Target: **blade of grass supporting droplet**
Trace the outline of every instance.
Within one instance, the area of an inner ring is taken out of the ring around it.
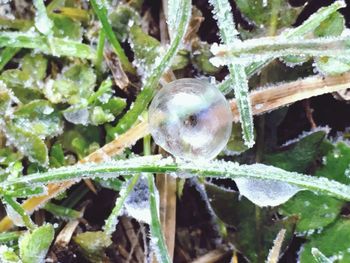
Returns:
[[[233,58],[232,62],[228,66],[230,74],[231,84],[234,90],[236,100],[240,116],[240,120],[242,128],[242,132],[245,143],[248,147],[252,147],[254,144],[254,127],[253,120],[252,109],[249,97],[248,79],[243,65],[235,64]],[[242,42],[237,38],[238,32],[236,29],[234,21],[230,4],[227,0],[208,0],[212,5],[214,9],[213,11],[215,19],[217,20],[221,39],[224,44],[229,45],[234,45],[235,42]]]
[[[116,201],[115,205],[111,213],[105,222],[104,231],[107,235],[111,235],[115,230],[116,226],[118,222],[118,217],[121,213],[124,203],[127,197],[130,193],[138,181],[140,177],[139,173],[138,175],[133,176],[130,180],[123,185],[121,191],[119,192],[119,196]]]
[[[34,17],[35,25],[35,26],[39,32],[45,35],[52,35],[53,33],[52,28],[53,30],[53,23],[49,17],[48,17],[45,5],[44,4],[43,0],[33,0],[33,3],[36,9],[35,18]]]
[[[86,59],[95,59],[95,52],[90,46],[74,41],[60,38],[50,37],[50,42],[48,37],[34,33],[8,32],[0,32],[0,47],[25,48],[33,49],[48,54],[56,56],[61,56],[76,57]],[[51,49],[53,45],[55,48]]]
[[[9,61],[19,52],[20,48],[11,47],[7,47],[3,49],[0,55],[0,71],[4,68]]]
[[[20,216],[23,221],[23,222],[28,229],[32,230],[36,228],[36,226],[32,221],[30,217],[25,211],[19,203],[18,203],[11,197],[4,195],[2,198],[5,203],[9,206]]]
[[[147,177],[150,195],[150,202],[151,222],[150,226],[151,238],[151,244],[152,242],[155,250],[155,254],[159,262],[166,263],[170,263],[172,262],[169,256],[169,255],[162,230],[160,221],[159,216],[159,214],[157,202],[157,197],[155,197],[159,194],[156,192],[156,188],[154,182],[154,178],[152,174],[149,174]]]
[[[245,165],[240,165],[237,163],[220,161],[202,162],[175,163],[172,158],[163,159],[158,155],[132,158],[131,159],[108,162],[97,164],[84,164],[71,167],[67,167],[55,169],[42,173],[37,173],[18,178],[15,180],[10,180],[0,183],[1,189],[7,189],[17,184],[22,183],[28,185],[42,184],[90,178],[108,178],[123,175],[146,173],[168,173],[172,174],[180,172],[186,174],[201,177],[207,177],[233,179],[238,178],[273,180],[288,183],[304,189],[314,191],[341,199],[350,200],[350,186],[325,178],[315,177],[293,172],[286,171],[275,167],[261,164]]]
[[[155,66],[151,73],[147,77],[144,85],[142,90],[137,97],[131,109],[121,118],[116,127],[114,127],[113,132],[116,134],[121,134],[128,130],[137,120],[138,118],[147,107],[149,103],[152,99],[155,93],[159,81],[165,70],[169,67],[179,48],[179,46],[186,32],[188,25],[191,13],[191,0],[181,0],[181,15],[179,20],[179,24],[177,28],[177,32],[174,38],[171,43],[169,48],[163,57],[159,60],[155,61]]]
[[[296,38],[301,37],[314,30],[324,21],[328,18],[335,12],[341,8],[345,6],[344,1],[336,1],[336,2],[326,7],[321,8],[313,14],[301,25],[284,33],[284,36],[288,39]],[[266,61],[261,61],[252,63],[248,66],[246,66],[245,70],[248,77],[250,77],[260,70],[266,65],[272,61],[268,60]],[[219,90],[225,94],[229,93],[232,89],[232,82],[231,78],[227,78],[222,82],[218,84]]]
[[[126,71],[135,75],[136,71],[133,67],[120,44],[113,31],[112,27],[109,22],[108,19],[107,14],[107,10],[104,4],[104,0],[99,0],[98,4],[96,0],[90,0],[91,5],[95,13],[100,21],[102,25],[102,27],[108,40],[112,46],[120,61],[125,71]]]

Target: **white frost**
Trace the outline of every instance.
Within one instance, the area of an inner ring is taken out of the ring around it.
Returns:
[[[239,190],[240,194],[244,196],[252,202],[257,205],[261,207],[270,206],[277,206],[284,203],[299,191],[302,190],[295,186],[282,182],[271,180],[254,179],[236,178],[235,181]]]

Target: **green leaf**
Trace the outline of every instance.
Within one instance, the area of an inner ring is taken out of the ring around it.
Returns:
[[[6,116],[7,113],[11,106],[12,101],[10,92],[6,87],[6,85],[2,82],[0,82],[0,113],[2,116]]]
[[[22,72],[27,76],[35,80],[42,80],[46,77],[46,73],[48,61],[47,60],[43,55],[39,54],[29,53],[23,57],[21,68],[22,68]]]
[[[331,57],[326,56],[316,59],[315,64],[317,70],[324,74],[335,75],[350,71],[350,58],[340,57]],[[314,33],[316,36],[327,37],[333,36],[333,37],[341,35],[345,28],[345,20],[343,16],[339,12],[335,12],[328,18],[321,23],[318,28],[315,29]]]
[[[297,217],[297,222],[296,231],[300,233],[304,233],[307,231],[325,227],[337,219],[339,215],[344,202],[330,197],[318,195],[312,192],[307,191],[303,191],[298,193],[284,204],[280,207],[279,212],[286,216]]]
[[[335,220],[339,215],[344,204],[344,202],[330,197],[320,196],[310,192],[300,192],[290,200],[282,206],[280,212],[285,215],[298,217],[297,231],[302,232],[327,226]],[[350,147],[343,142],[339,142],[327,154],[323,159],[323,166],[315,172],[315,176],[322,177],[338,181],[345,184],[350,184],[350,169],[349,165],[350,161]],[[306,154],[309,151],[305,151]]]
[[[70,104],[76,104],[87,103],[87,99],[90,97],[94,90],[96,80],[96,76],[92,68],[85,64],[74,64],[69,67],[55,80],[49,85],[45,85],[44,90],[45,95],[52,103],[67,102]]]
[[[283,250],[288,244],[292,237],[295,220],[294,218],[283,219],[278,220],[274,219],[275,210],[267,208],[261,209],[258,208],[246,198],[239,196],[239,193],[233,191],[225,190],[217,186],[210,184],[205,184],[206,191],[211,206],[218,217],[222,221],[227,225],[235,228],[234,234],[228,238],[233,241],[234,246],[246,257],[249,259],[249,262],[261,262],[266,259],[270,248],[273,246],[274,239],[281,228],[287,229],[287,232]],[[257,215],[257,209],[259,209],[259,215]]]
[[[18,256],[17,255],[14,251],[14,249],[6,246],[5,245],[1,245],[0,248],[0,261],[3,263],[22,263]]]
[[[4,147],[5,148],[0,148],[0,165],[5,165],[7,166],[13,163],[22,158],[21,154],[17,152],[14,152],[12,149]]]
[[[36,229],[31,232],[27,232],[24,236],[20,238],[19,243],[20,256],[23,262],[24,263],[33,263],[44,262],[47,252],[54,238],[54,230],[53,226],[49,224],[46,224]]]
[[[116,9],[112,10],[110,14],[109,15],[109,19],[114,32],[119,41],[125,41],[130,33],[131,29],[131,27],[129,31],[129,23],[134,24],[132,25],[137,26],[141,25],[141,18],[139,14],[132,8],[128,5],[123,4],[119,4]]]
[[[30,132],[42,138],[49,137],[53,137],[57,135],[62,132],[63,128],[62,122],[59,114],[53,107],[49,101],[43,100],[36,100],[21,106],[14,112],[14,117],[11,123],[19,128],[25,129],[25,131]]]
[[[320,234],[316,234],[311,237],[309,242],[306,243],[302,248],[299,259],[301,263],[317,263],[311,252],[312,252],[312,248],[317,248],[325,256],[329,258],[331,257],[337,259],[336,263],[346,263],[349,258],[349,250],[348,252],[350,241],[350,219],[342,219],[337,221],[328,227],[323,230]]]
[[[74,242],[80,247],[83,253],[83,254],[89,261],[99,263],[104,262],[108,259],[104,251],[105,249],[106,248],[112,244],[110,237],[103,232],[101,231],[97,231],[95,232],[86,232],[79,234],[73,238]]]
[[[68,38],[72,40],[80,41],[82,37],[82,29],[81,25],[78,21],[74,21],[74,20],[66,16],[59,14],[51,14],[50,18],[52,18],[54,24],[53,31],[55,37],[62,38]]]
[[[0,54],[0,71],[4,68],[9,61],[20,51],[20,48],[7,47],[3,49]]]
[[[63,38],[49,37],[31,32],[16,32],[2,31],[0,34],[0,47],[26,48],[31,49],[35,49],[36,51],[40,51],[46,54],[50,54],[56,56],[61,56],[76,57],[84,59],[95,59],[95,52],[89,45],[83,44],[79,42]]]
[[[45,5],[44,4],[43,0],[33,0],[33,3],[36,9],[35,18],[34,17],[35,22],[35,26],[39,32],[45,35],[52,35],[52,31],[53,23],[49,18],[47,14]]]
[[[8,88],[12,90],[15,96],[23,103],[27,103],[33,100],[39,99],[42,98],[41,92],[36,86],[30,78],[30,75],[27,74],[22,71],[17,69],[12,69],[14,70],[7,70],[2,73],[0,77],[0,81],[1,80],[6,84]]]
[[[277,29],[285,27],[289,27],[295,22],[296,18],[300,12],[302,8],[295,8],[291,7],[287,1],[283,1],[275,0],[265,2],[264,0],[237,0],[236,3],[238,8],[243,14],[248,19],[255,24],[255,30],[254,34],[263,34],[264,30],[266,32],[272,25]]]
[[[55,143],[50,149],[50,154],[49,158],[50,162],[50,167],[55,167],[57,168],[65,165],[65,159],[64,152],[60,143]]]
[[[332,261],[326,257],[323,253],[316,248],[312,248],[311,251],[312,254],[317,263],[332,263]]]
[[[159,51],[160,42],[156,39],[143,32],[142,27],[135,25],[130,28],[130,34],[129,39],[132,44],[132,48],[134,52],[136,61],[142,70],[150,70],[153,65],[156,58],[159,54],[160,50]]]
[[[22,153],[29,158],[30,161],[38,163],[45,166],[48,162],[48,150],[45,143],[40,139],[40,137],[17,126],[10,123],[5,127],[5,134],[7,138],[9,143],[13,145]]]
[[[310,165],[315,161],[320,151],[320,147],[326,135],[326,131],[318,131],[310,134],[298,140],[293,144],[288,145],[286,150],[276,153],[268,154],[264,155],[264,163],[272,165],[288,171],[305,172]]]

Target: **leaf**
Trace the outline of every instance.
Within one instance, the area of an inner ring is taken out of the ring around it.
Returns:
[[[34,17],[35,22],[35,26],[39,32],[45,35],[50,35],[52,34],[52,30],[53,24],[51,20],[49,18],[47,14],[45,5],[44,4],[43,0],[33,0],[33,3],[36,9],[35,18]]]
[[[40,137],[17,126],[10,123],[6,126],[5,130],[5,134],[7,138],[9,143],[13,145],[22,153],[29,158],[30,161],[39,163],[44,166],[48,163],[48,150],[44,142],[40,138]]]
[[[344,202],[330,197],[322,196],[316,194],[308,191],[303,191],[298,193],[288,201],[280,207],[279,211],[282,215],[296,217],[297,219],[296,231],[300,233],[306,233],[307,231],[322,228],[328,225],[334,221],[338,218],[342,207],[344,204]]]
[[[50,18],[51,17],[54,24],[53,31],[54,36],[60,38],[68,38],[72,40],[81,41],[82,37],[82,28],[80,23],[66,16],[59,14],[51,14]]]
[[[22,263],[22,262],[14,251],[14,249],[6,246],[5,245],[1,245],[0,248],[0,261],[3,263]]]
[[[128,5],[123,4],[119,4],[116,9],[112,10],[112,11],[109,15],[109,19],[114,32],[115,33],[117,38],[121,41],[125,41],[130,33],[132,27],[128,30],[130,25],[132,24],[132,26],[136,26],[136,27],[141,25],[141,18],[139,14],[132,8]]]
[[[308,135],[296,140],[295,144],[289,144],[285,150],[281,152],[269,154],[264,154],[264,163],[270,164],[288,171],[305,172],[310,165],[315,161],[320,151],[320,147],[326,135],[326,131],[318,131],[312,133]]]
[[[313,248],[317,248],[325,257],[337,259],[337,263],[346,263],[349,258],[350,230],[350,219],[342,219],[337,221],[328,227],[323,230],[320,234],[313,235],[310,239],[310,241],[303,246],[299,258],[301,263],[317,263],[313,256],[311,252]]]
[[[324,227],[328,225],[338,218],[344,203],[344,202],[333,198],[322,196],[309,192],[301,192],[282,206],[280,210],[282,214],[291,216],[292,215],[297,215],[299,219],[297,225],[297,231],[301,232]],[[348,185],[350,182],[349,174],[350,176],[350,169],[349,165],[350,161],[350,147],[342,142],[340,142],[335,145],[333,149],[329,150],[327,154],[323,159],[323,166],[315,172],[315,176],[322,177],[335,180]]]
[[[51,146],[50,151],[49,162],[50,160],[50,167],[55,167],[57,168],[65,165],[65,159],[64,152],[60,143],[56,143]]]
[[[38,80],[43,80],[46,76],[47,65],[48,63],[46,58],[41,54],[29,53],[23,57],[21,68],[23,73],[27,76],[30,76],[31,79]]]
[[[157,56],[159,56],[159,52],[160,42],[156,39],[143,32],[142,27],[135,25],[130,28],[130,33],[129,40],[132,45],[132,48],[134,52],[136,61],[142,70],[146,71],[151,69]]]
[[[62,74],[53,81],[47,83],[44,88],[44,93],[47,98],[53,103],[66,102],[70,104],[80,104],[85,102],[85,106],[87,101],[87,100],[93,92],[96,80],[96,76],[92,68],[87,65],[83,64],[73,64],[65,70]]]
[[[249,201],[245,197],[240,197],[238,193],[233,191],[225,190],[217,186],[210,184],[205,184],[205,188],[212,208],[217,216],[226,224],[234,227],[236,231],[231,238],[235,247],[251,262],[260,262],[266,258],[277,234],[281,228],[287,229],[285,247],[290,242],[293,232],[293,227],[295,223],[295,219],[292,218],[280,220],[275,220],[274,217],[275,210],[266,208],[259,210],[259,218],[256,214],[256,206]]]
[[[49,224],[46,224],[36,229],[31,232],[32,233],[28,232],[20,238],[19,243],[20,257],[24,263],[37,263],[44,262],[47,252],[54,238],[54,230],[53,226]]]
[[[341,74],[350,70],[350,58],[334,57],[329,57],[325,56],[320,58],[316,59],[315,68],[319,71],[324,74],[333,75]],[[316,36],[335,37],[341,35],[345,28],[345,20],[343,16],[339,12],[335,12],[328,18],[320,24],[318,28],[315,29],[314,33]]]
[[[0,113],[2,116],[6,116],[8,114],[8,110],[10,109],[12,101],[10,92],[6,87],[6,85],[2,82],[0,82]]]
[[[83,253],[83,254],[89,261],[98,263],[105,262],[106,262],[107,258],[107,257],[104,251],[105,249],[106,248],[112,244],[110,237],[103,232],[101,231],[97,231],[95,232],[86,232],[76,235],[73,239],[76,244],[80,247]]]
[[[255,24],[255,30],[254,34],[266,34],[265,32],[272,26],[276,26],[276,29],[292,26],[301,10],[301,8],[294,8],[289,5],[288,1],[276,1],[254,0],[237,0],[236,4],[240,12],[247,18]],[[276,23],[272,25],[272,23]]]
[[[59,134],[63,131],[63,127],[61,119],[57,111],[53,107],[49,101],[43,100],[35,100],[27,104],[21,106],[14,112],[14,116],[12,120],[12,125],[16,126],[34,134],[42,138],[53,137]]]

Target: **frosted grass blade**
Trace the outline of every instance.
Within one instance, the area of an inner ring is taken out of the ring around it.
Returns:
[[[242,128],[242,132],[245,144],[249,147],[252,147],[254,144],[254,130],[253,117],[251,103],[249,97],[248,77],[247,77],[244,66],[237,64],[233,58],[228,67],[230,74],[231,84],[234,90],[235,96],[237,103],[238,109],[240,116],[240,120]],[[242,42],[237,38],[238,32],[234,23],[232,12],[230,4],[227,0],[209,0],[209,1],[215,9],[213,10],[215,19],[217,20],[221,38],[223,43],[227,45],[236,45],[234,44]]]

